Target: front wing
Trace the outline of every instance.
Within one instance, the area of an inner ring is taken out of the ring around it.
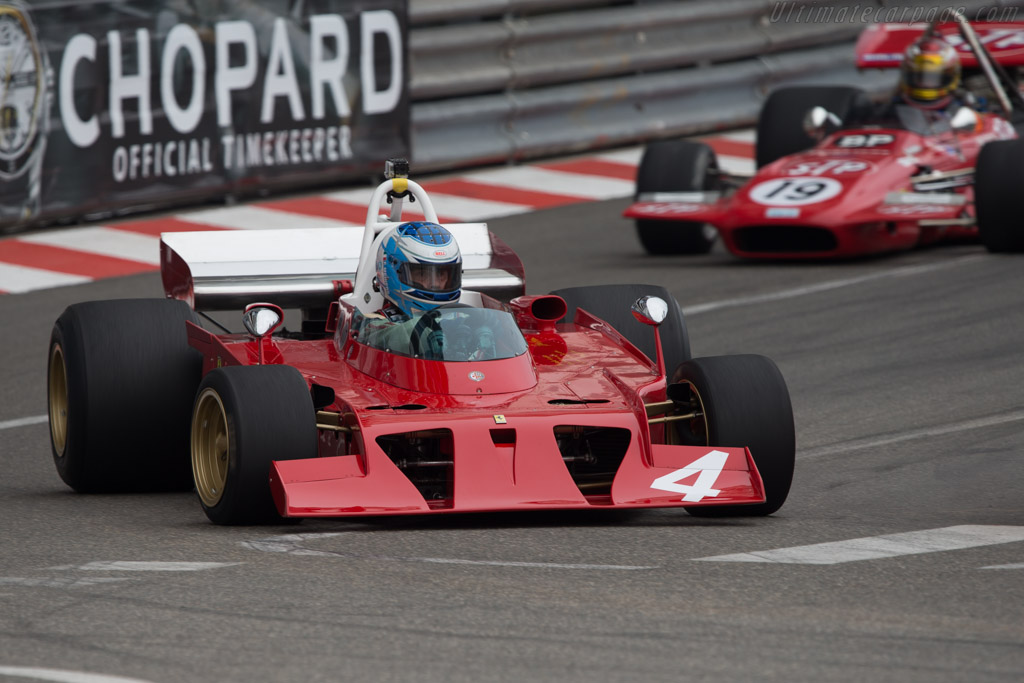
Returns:
[[[765,502],[764,487],[748,448],[653,445],[647,457],[642,456],[635,440],[623,459],[612,484],[610,496],[587,496],[572,478],[557,449],[499,448],[488,438],[474,439],[472,434],[456,436],[454,467],[454,494],[445,505],[430,504],[382,450],[372,447],[365,457],[357,455],[274,461],[270,474],[271,489],[278,511],[285,517],[324,517],[513,510],[666,507],[753,504]]]

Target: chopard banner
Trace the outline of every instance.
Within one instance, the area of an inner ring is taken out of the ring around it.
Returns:
[[[60,219],[111,215],[135,210],[258,193],[267,189],[318,184],[379,173],[385,158],[409,155],[409,108],[407,50],[407,0],[52,0],[32,2],[0,0],[0,228],[8,229]]]

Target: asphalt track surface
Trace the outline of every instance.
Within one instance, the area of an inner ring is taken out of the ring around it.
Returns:
[[[323,520],[282,527],[226,528],[208,524],[193,494],[82,496],[67,490],[54,471],[46,423],[16,423],[45,413],[46,346],[52,323],[67,304],[88,299],[162,295],[157,274],[146,274],[0,298],[0,680],[153,681],[805,681],[1024,681],[1024,258],[990,255],[977,245],[950,246],[843,264],[766,264],[738,262],[720,250],[698,258],[645,256],[622,212],[624,200],[566,207],[491,221],[491,228],[523,255],[530,294],[583,283],[646,282],[666,285],[685,306],[694,355],[752,352],[773,357],[788,381],[798,426],[797,470],[791,497],[779,513],[765,519],[701,520],[677,511],[511,514],[355,521]]]

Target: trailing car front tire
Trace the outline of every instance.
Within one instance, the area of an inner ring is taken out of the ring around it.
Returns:
[[[990,142],[983,146],[978,157],[975,174],[975,203],[978,228],[982,242],[990,252],[1003,253],[1013,253],[1024,252],[1024,226],[1021,219],[1022,213],[1020,199],[1024,189],[1024,138]]]
[[[199,323],[195,313],[184,302],[166,299],[130,299],[79,303],[69,306],[55,322],[48,349],[48,407],[52,452],[56,468],[63,481],[78,492],[127,492],[186,489],[191,485],[187,455],[190,408],[201,374],[202,356],[188,345],[185,321]]]
[[[283,522],[275,507],[270,490],[269,475],[271,461],[317,457],[316,415],[309,388],[301,373],[293,367],[282,365],[232,366],[213,370],[203,379],[196,396],[192,419],[191,442],[193,477],[202,508],[212,522],[223,526]]]
[[[795,465],[795,429],[790,398],[784,379],[774,362],[764,356],[754,355],[733,355],[690,359],[678,367],[672,377],[672,384],[689,383],[704,411],[703,435],[708,446],[745,447],[749,449],[764,484],[766,500],[763,504],[747,505],[699,506],[686,508],[691,515],[703,517],[746,516],[762,516],[772,514],[784,504],[790,489]],[[693,435],[687,435],[680,440],[685,443],[693,443]]]
[[[646,147],[637,171],[636,194],[637,202],[644,194],[674,192],[697,192],[716,189],[719,185],[717,173],[717,162],[714,151],[707,144],[685,140],[664,140],[650,143]],[[711,248],[717,235],[711,226],[700,222],[636,219],[636,227],[639,238],[647,253],[670,255],[707,253]]]

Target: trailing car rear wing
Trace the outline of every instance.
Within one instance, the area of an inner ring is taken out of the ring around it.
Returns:
[[[895,68],[901,65],[907,48],[922,35],[930,24],[923,23],[880,23],[871,25],[862,32],[856,44],[856,64],[858,68]],[[1024,22],[976,22],[971,25],[980,43],[997,63],[1007,67],[1024,66]],[[956,49],[964,68],[977,68],[982,66],[970,44],[970,40],[962,35],[959,21],[955,20],[935,25],[934,33]]]
[[[856,47],[857,67],[881,67],[901,65],[905,49],[924,33],[940,37],[955,48],[964,68],[978,68],[984,75],[1005,115],[1016,123],[1024,120],[1024,95],[1016,78],[1009,75],[1004,67],[1019,67],[1024,65],[1024,22],[981,23],[975,28],[958,9],[952,12],[953,21],[942,23],[932,22],[928,24],[878,24],[870,27],[861,34]]]

